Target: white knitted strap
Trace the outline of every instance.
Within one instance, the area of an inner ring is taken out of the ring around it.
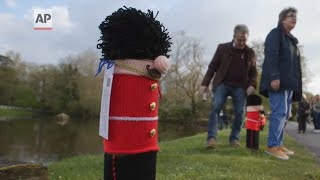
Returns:
[[[260,120],[255,120],[250,118],[246,118],[247,121],[256,122],[260,122]]]
[[[112,120],[118,120],[133,121],[154,121],[158,120],[158,116],[152,117],[135,117],[119,116],[110,116],[109,119]]]

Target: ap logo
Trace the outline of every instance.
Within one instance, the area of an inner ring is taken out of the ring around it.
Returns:
[[[50,9],[34,9],[34,30],[52,30],[52,10]]]

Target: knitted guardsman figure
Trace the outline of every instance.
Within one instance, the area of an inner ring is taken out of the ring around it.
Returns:
[[[99,134],[104,138],[104,179],[113,180],[151,180],[156,178],[156,156],[159,149],[158,142],[158,100],[160,93],[159,81],[167,72],[169,67],[168,54],[171,44],[167,29],[157,20],[155,15],[150,10],[146,13],[134,8],[123,7],[106,17],[99,27],[101,34],[97,48],[101,49],[103,58],[101,60],[99,70],[105,63],[107,66],[105,72],[101,106]]]
[[[264,129],[265,123],[266,120],[263,111],[262,100],[258,95],[253,94],[254,95],[249,95],[247,98],[247,105],[246,110],[247,108],[246,117],[246,126],[247,130],[246,141],[246,147],[252,149],[258,150],[259,148],[259,131]]]

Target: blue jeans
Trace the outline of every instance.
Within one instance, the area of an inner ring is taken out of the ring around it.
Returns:
[[[239,135],[243,121],[243,115],[245,106],[246,96],[244,88],[238,88],[223,84],[220,84],[216,89],[214,93],[213,99],[212,110],[209,117],[208,128],[208,135],[207,139],[214,138],[215,140],[217,136],[218,124],[218,116],[222,108],[226,101],[227,97],[227,96],[231,96],[232,98],[235,116],[235,118],[232,125],[232,129],[229,140],[230,142],[234,140],[239,140]]]
[[[268,147],[278,147],[282,145],[283,139],[284,124],[288,119],[291,113],[292,97],[293,92],[292,91],[284,90],[280,90],[282,91],[274,92],[268,92],[269,96],[270,105],[271,111],[269,126],[268,141]]]
[[[312,114],[313,113],[314,128],[315,129],[320,129],[320,112],[319,112],[313,110]]]

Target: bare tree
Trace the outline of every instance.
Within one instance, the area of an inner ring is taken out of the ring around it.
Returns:
[[[253,50],[254,50],[256,57],[256,63],[258,71],[261,72],[262,66],[264,59],[264,42],[262,41],[258,41],[256,40],[251,42]]]
[[[304,56],[303,49],[303,45],[299,45],[300,54],[301,60],[302,76],[303,87],[305,90],[306,85],[309,83],[310,83],[311,72],[307,65],[307,63],[308,59]]]
[[[102,87],[102,79],[103,75],[95,77],[96,70],[98,66],[100,59],[99,61],[98,53],[92,50],[87,50],[82,52],[75,56],[69,56],[62,60],[68,63],[73,67],[77,69],[80,75],[76,77],[76,80],[79,91],[80,98],[78,102],[81,107],[82,107],[83,111],[81,116],[86,119],[90,119],[99,114],[100,108],[100,98]]]
[[[68,64],[72,64],[73,67],[78,69],[79,73],[84,76],[88,77],[89,76],[91,77],[95,75],[96,70],[100,60],[97,52],[90,49],[89,49],[72,56],[71,55],[66,57],[67,58],[62,59],[63,62]]]
[[[173,43],[171,57],[172,66],[170,70],[168,75],[165,80],[166,94],[167,98],[171,100],[174,105],[179,105],[183,104],[190,108],[193,116],[195,117],[196,111],[196,103],[198,100],[199,89],[201,81],[203,76],[202,71],[204,66],[202,63],[203,59],[203,49],[201,46],[200,41],[192,37],[188,36],[182,31],[177,33],[173,37]]]
[[[18,79],[23,80],[23,81],[26,80],[27,76],[27,67],[26,63],[22,60],[21,54],[19,52],[11,51],[7,51],[5,55],[13,61],[14,68],[17,73]]]

